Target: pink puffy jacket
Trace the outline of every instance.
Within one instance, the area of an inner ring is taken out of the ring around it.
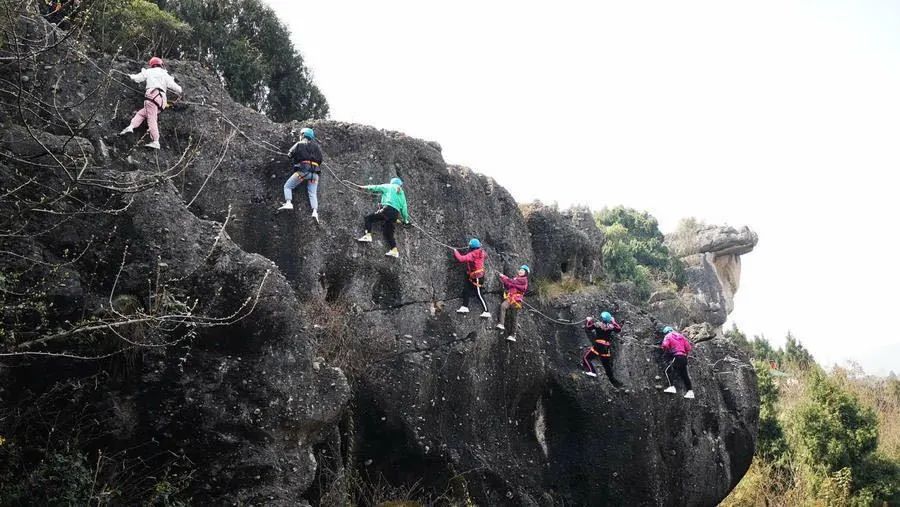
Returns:
[[[661,345],[662,349],[671,354],[677,356],[688,356],[692,348],[692,346],[688,339],[678,332],[672,331],[666,335]]]

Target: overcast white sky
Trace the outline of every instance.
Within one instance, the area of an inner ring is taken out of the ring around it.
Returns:
[[[446,161],[469,166],[496,179],[521,202],[537,198],[562,205],[586,204],[596,209],[619,204],[652,212],[666,233],[683,217],[694,216],[708,222],[751,226],[761,235],[758,249],[743,257],[744,269],[732,319],[748,334],[763,334],[778,346],[789,329],[824,363],[857,360],[870,373],[900,372],[900,316],[897,311],[900,270],[896,222],[900,211],[896,171],[900,160],[900,1],[613,2],[409,1],[325,1],[267,0],[292,30],[293,37],[330,104],[333,119],[369,124],[441,143]]]

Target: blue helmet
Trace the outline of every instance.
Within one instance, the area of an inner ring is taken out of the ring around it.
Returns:
[[[662,334],[666,335],[674,331],[674,328],[670,326],[665,326],[662,330]]]
[[[310,128],[305,127],[300,130],[300,136],[311,140],[315,139],[315,135],[314,130]]]
[[[399,178],[395,177],[390,180],[390,184],[401,186],[403,186],[403,181]]]
[[[613,319],[612,315],[608,312],[605,311],[600,314],[600,318],[603,322],[608,323],[612,323]]]
[[[482,245],[480,241],[476,238],[471,238],[468,244],[469,248],[478,249],[476,248],[481,248]]]
[[[523,270],[527,273],[530,274],[530,267],[527,265],[523,265],[518,269]]]

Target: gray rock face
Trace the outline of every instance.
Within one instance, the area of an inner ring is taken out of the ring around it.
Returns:
[[[703,225],[686,234],[674,234],[667,237],[666,246],[684,262],[687,282],[685,289],[679,294],[654,294],[649,302],[655,314],[665,321],[680,327],[705,322],[718,327],[723,325],[734,308],[734,296],[739,287],[741,263],[740,256],[750,252],[758,242],[758,235],[747,227],[738,229],[732,227]]]
[[[101,314],[115,277],[117,294],[130,295],[143,309],[153,306],[156,296],[147,296],[147,282],[160,272],[174,298],[199,302],[194,312],[223,319],[254,301],[253,312],[227,326],[204,328],[189,336],[172,334],[175,345],[138,351],[125,382],[104,382],[88,408],[118,407],[113,430],[84,446],[85,452],[131,450],[145,460],[174,453],[191,461],[184,494],[199,504],[347,504],[357,499],[353,483],[376,484],[381,478],[398,487],[419,484],[426,495],[470,499],[481,505],[716,505],[749,467],[756,438],[758,402],[752,370],[729,344],[714,341],[700,345],[691,366],[697,400],[661,394],[666,361],[654,349],[656,320],[643,311],[596,289],[538,305],[550,319],[575,320],[608,308],[626,325],[614,348],[614,371],[627,387],[616,391],[605,378],[592,379],[579,372],[580,355],[586,342],[579,326],[560,325],[523,309],[517,316],[517,343],[507,342],[488,319],[455,314],[466,271],[451,258],[449,246],[463,246],[472,235],[481,239],[489,256],[484,296],[494,317],[502,297],[497,272],[509,273],[526,261],[548,279],[570,272],[588,280],[599,272],[602,238],[589,216],[539,209],[523,215],[509,193],[486,176],[444,162],[438,145],[370,127],[330,121],[308,121],[327,155],[319,191],[321,225],[310,219],[303,187],[294,192],[295,210],[276,212],[290,168],[284,155],[297,124],[277,125],[229,100],[213,76],[192,62],[169,62],[191,99],[161,115],[162,151],[136,149],[137,137],[115,137],[141,96],[118,84],[61,113],[73,123],[94,113],[81,135],[93,146],[104,145],[109,156],[84,173],[93,178],[124,183],[154,182],[133,192],[84,191],[80,198],[125,207],[121,213],[71,220],[66,233],[32,238],[27,246],[49,258],[103,230],[109,239],[103,249],[70,265],[84,315]],[[377,200],[348,184],[384,183],[396,175],[403,178],[415,227],[397,229],[400,259],[387,258],[378,229],[374,244],[357,243],[364,215],[377,209]],[[28,359],[3,372],[1,408],[5,412],[59,381],[91,377],[95,368],[57,368],[49,379],[47,362]],[[51,93],[42,84],[65,72],[75,92],[99,89],[106,76],[87,60],[62,59],[46,76],[35,70],[34,94]],[[0,159],[3,188],[18,182],[10,169],[35,170]],[[100,66],[135,71],[138,63],[112,60]],[[62,412],[84,408],[63,404]],[[49,118],[28,118],[49,126]],[[2,244],[23,251],[26,245]]]
[[[597,227],[590,210],[577,208],[560,212],[556,208],[536,202],[523,207],[535,257],[541,261],[534,266],[534,278],[558,281],[562,276],[569,275],[589,283],[598,278],[602,269],[602,249],[605,239],[603,232]]]

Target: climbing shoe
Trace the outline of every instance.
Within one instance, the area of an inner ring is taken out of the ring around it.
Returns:
[[[512,342],[516,342],[516,338],[515,335],[510,335],[508,336],[507,336],[506,340]]]
[[[592,372],[587,371],[583,371],[584,374],[590,377],[592,377],[596,378],[597,376],[597,374]]]
[[[366,232],[362,237],[358,238],[358,240],[356,241],[363,242],[371,242],[373,241],[371,233]]]
[[[124,135],[128,134],[133,133],[133,128],[130,126],[128,126],[119,133],[119,135]]]
[[[689,399],[694,399],[695,397],[693,390],[689,390],[684,396],[684,398]]]
[[[280,210],[293,210],[294,208],[292,203],[290,202],[285,202],[282,206],[277,209]]]
[[[144,145],[144,146],[148,148],[155,149],[159,150],[161,148],[160,145],[159,141],[153,141],[151,142]]]
[[[397,248],[394,248],[385,253],[385,256],[397,258],[399,258],[399,252]]]
[[[677,392],[675,386],[670,386],[664,390],[665,393],[676,394]]]
[[[488,312],[486,311],[480,314],[481,319],[482,318],[487,319],[491,318],[491,314]]]
[[[315,208],[312,212],[311,216],[317,223],[319,222],[319,218],[318,213],[316,209]]]
[[[495,327],[500,330],[505,330],[505,326],[501,323],[498,323]]]
[[[462,306],[455,312],[461,314],[466,314],[470,312],[470,311],[466,306]]]

